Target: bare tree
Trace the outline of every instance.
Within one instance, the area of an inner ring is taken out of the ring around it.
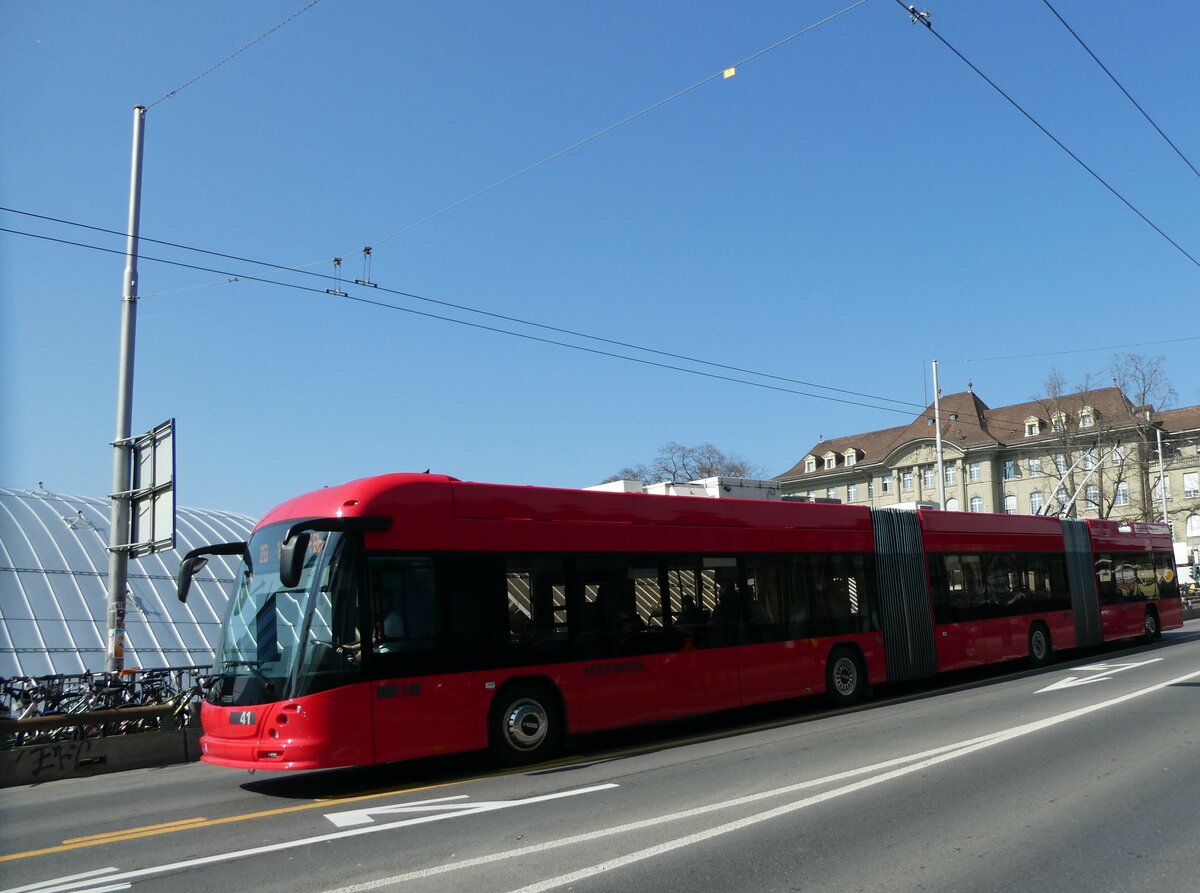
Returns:
[[[1081,502],[1101,518],[1108,518],[1117,506],[1117,493],[1127,474],[1126,453],[1117,430],[1127,423],[1123,419],[1092,413],[1086,426],[1083,421],[1093,383],[1087,374],[1079,386],[1070,389],[1061,371],[1052,368],[1044,384],[1045,397],[1036,398],[1052,439],[1042,446],[1052,452],[1048,457],[1053,469],[1049,477],[1057,482],[1047,501],[1047,507],[1053,512],[1076,516]]]
[[[748,478],[760,477],[765,471],[739,455],[724,452],[711,443],[705,443],[695,446],[686,446],[672,441],[661,447],[656,457],[650,463],[633,465],[622,469],[605,481],[624,480],[636,480],[645,483],[670,482],[679,483],[717,476]]]
[[[1131,446],[1137,450],[1137,472],[1139,476],[1139,511],[1141,519],[1151,519],[1161,516],[1155,506],[1154,489],[1157,477],[1152,478],[1151,470],[1155,463],[1157,451],[1156,440],[1157,414],[1171,406],[1177,397],[1177,393],[1167,377],[1163,357],[1152,357],[1131,353],[1114,356],[1109,366],[1114,385],[1124,393],[1128,401],[1127,412],[1137,442]]]

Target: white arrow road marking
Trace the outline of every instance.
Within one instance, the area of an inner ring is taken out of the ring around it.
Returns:
[[[388,816],[407,813],[436,813],[440,815],[424,819],[447,818],[453,815],[472,815],[584,794],[617,787],[618,785],[611,783],[592,787],[506,801],[449,802],[466,800],[468,795],[463,795],[409,803],[397,804],[343,812],[324,814],[338,828],[372,824],[375,816]]]
[[[1078,668],[1082,671],[1090,671],[1108,674],[1088,677],[1069,676],[1034,693],[1040,693],[1080,686],[1096,682],[1110,680],[1112,675],[1162,660],[1162,658],[1154,658],[1146,661],[1126,664],[1115,664],[1101,663]]]

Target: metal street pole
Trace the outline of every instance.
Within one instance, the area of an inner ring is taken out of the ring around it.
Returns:
[[[109,538],[109,560],[107,606],[108,636],[105,666],[106,671],[118,671],[124,668],[125,612],[128,574],[131,490],[131,446],[132,402],[138,281],[137,274],[141,179],[145,106],[136,106],[133,111],[133,140],[127,245],[122,306],[115,438],[113,442],[113,468]]]
[[[938,382],[937,366],[938,362],[935,358],[932,362],[933,385],[934,391],[936,462],[936,471],[938,482],[939,508],[944,509],[946,504],[943,447],[941,431],[940,400],[940,388]]]
[[[1164,464],[1162,440],[1162,432],[1160,427],[1156,427],[1156,434],[1160,477],[1159,484],[1162,512],[1162,519],[1164,523],[1169,523],[1167,505],[1167,497],[1166,490],[1167,486],[1164,468]]]

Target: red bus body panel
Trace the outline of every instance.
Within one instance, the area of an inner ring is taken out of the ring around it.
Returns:
[[[1172,536],[1168,525],[1160,522],[1121,522],[1109,520],[1088,520],[1087,524],[1095,555],[1104,552],[1149,552],[1166,553],[1173,556]],[[1101,605],[1101,621],[1103,640],[1110,641],[1143,635],[1147,605],[1153,605],[1158,612],[1160,629],[1173,629],[1183,626],[1183,606],[1181,597],[1150,600],[1146,602]]]
[[[927,558],[935,555],[956,553],[1019,552],[1062,553],[1065,546],[1059,519],[1047,517],[936,511],[920,511],[920,519]],[[934,635],[939,670],[954,670],[1020,658],[1027,655],[1030,626],[1037,621],[1046,623],[1054,650],[1076,647],[1073,612],[1066,610],[946,624],[934,624]]]

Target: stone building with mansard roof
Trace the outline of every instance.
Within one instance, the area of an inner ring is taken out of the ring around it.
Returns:
[[[1164,494],[1176,542],[1187,542],[1189,556],[1200,556],[1200,405],[1166,411],[1134,406],[1116,386],[991,408],[972,389],[940,398],[940,410],[946,510],[1031,514],[1062,514],[1082,518],[1161,519]],[[784,498],[807,498],[876,506],[939,502],[934,406],[930,405],[906,425],[819,441],[791,468],[777,476]],[[1166,493],[1160,491],[1158,440],[1163,442],[1162,476],[1166,478]]]

